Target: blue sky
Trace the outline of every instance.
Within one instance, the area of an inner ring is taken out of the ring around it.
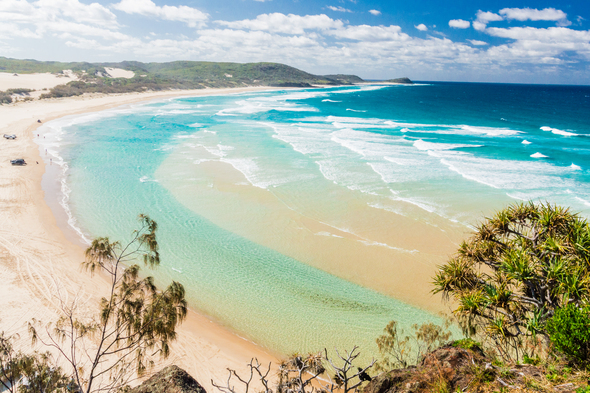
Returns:
[[[481,0],[444,2],[429,0],[388,1],[384,0],[265,0],[98,0],[0,0],[0,56],[43,60],[100,62],[130,60],[162,62],[176,60],[251,62],[268,61],[284,63],[316,74],[349,73],[368,79],[379,79],[406,76],[416,80],[590,84],[590,1],[485,1]]]

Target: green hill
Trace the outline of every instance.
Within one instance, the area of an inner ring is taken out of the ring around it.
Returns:
[[[234,87],[251,86],[271,86],[284,87],[288,86],[307,87],[314,85],[346,85],[363,81],[359,77],[351,75],[320,76],[311,74],[287,65],[276,63],[237,63],[215,62],[179,61],[164,63],[146,63],[131,61],[126,61],[117,63],[57,62],[45,62],[33,60],[22,60],[0,57],[0,72],[23,73],[41,73],[46,72],[59,73],[66,69],[70,69],[80,76],[83,81],[104,86],[102,90],[110,90],[105,87],[117,90],[123,87],[130,91],[137,91],[145,88],[158,90],[176,88]],[[110,78],[104,67],[119,68],[136,72],[135,77],[125,80],[121,78]],[[101,89],[96,85],[94,90]],[[78,88],[83,87],[78,84]]]

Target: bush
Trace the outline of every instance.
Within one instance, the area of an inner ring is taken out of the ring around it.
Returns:
[[[14,89],[9,89],[6,91],[8,94],[25,95],[29,95],[29,93],[34,91],[34,90],[26,88],[12,88]]]
[[[558,351],[563,353],[570,361],[578,365],[587,365],[590,358],[590,306],[580,307],[570,303],[566,307],[557,309],[553,317],[548,320],[547,325],[547,330],[550,339]]]
[[[578,214],[556,205],[530,202],[512,205],[488,218],[479,226],[471,238],[461,244],[456,255],[440,268],[434,279],[435,291],[453,301],[455,314],[466,334],[471,336],[479,333],[496,343],[495,347],[504,360],[522,360],[523,354],[532,357],[544,349],[540,344],[549,338],[545,326],[556,310],[570,303],[578,305],[590,303],[590,223]]]
[[[12,98],[10,94],[5,92],[0,91],[0,104],[8,104],[12,103]]]

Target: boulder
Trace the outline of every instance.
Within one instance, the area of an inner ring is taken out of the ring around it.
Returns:
[[[205,389],[191,376],[184,370],[175,365],[171,365],[163,369],[138,386],[134,388],[126,390],[126,393],[206,393]]]

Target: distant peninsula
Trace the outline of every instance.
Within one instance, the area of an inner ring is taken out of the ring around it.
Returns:
[[[367,82],[358,76],[345,74],[315,75],[284,64],[267,62],[255,63],[243,63],[188,61],[178,61],[162,63],[146,63],[131,61],[104,63],[39,61],[27,59],[23,60],[0,57],[0,73],[24,74],[43,73],[50,73],[63,78],[65,82],[41,94],[40,98],[57,98],[81,95],[85,93],[101,93],[105,94],[183,89],[233,88],[259,86],[278,87],[319,87],[361,84]],[[28,93],[19,91],[0,92],[0,102],[9,103],[10,97],[18,93],[18,100]],[[412,84],[408,78],[399,78],[385,81],[389,83]]]
[[[403,78],[398,78],[387,80],[386,82],[390,83],[401,84],[414,84],[414,82],[408,78],[406,77],[401,77]]]

